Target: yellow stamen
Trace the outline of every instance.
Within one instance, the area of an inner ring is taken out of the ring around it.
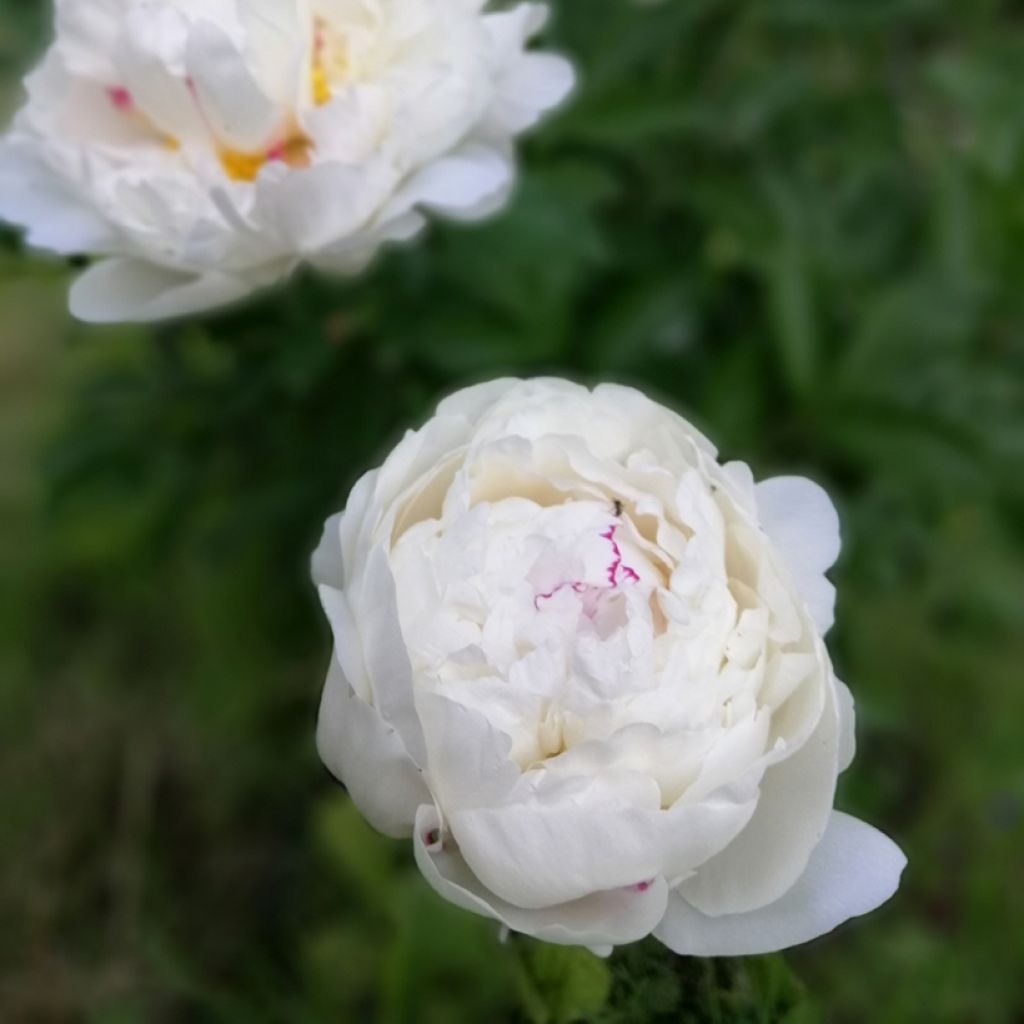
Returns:
[[[349,76],[350,69],[344,40],[334,33],[323,18],[316,18],[314,24],[313,48],[310,73],[312,98],[316,105],[321,106],[329,102],[333,97],[332,85],[345,80]]]
[[[267,161],[267,157],[260,153],[247,153],[231,150],[223,150],[220,154],[220,160],[225,172],[230,179],[237,181],[254,181],[259,171]]]
[[[293,168],[310,166],[310,151],[312,147],[311,141],[303,135],[297,135],[285,141],[280,147],[268,153],[268,158],[279,160]]]
[[[312,95],[315,104],[319,106],[323,106],[331,100],[332,94],[326,71],[319,63],[313,65],[311,72]]]
[[[303,134],[297,133],[261,152],[245,152],[223,148],[219,154],[222,167],[229,178],[236,181],[254,181],[264,165],[270,162],[281,162],[292,168],[308,167],[311,159],[312,142]]]

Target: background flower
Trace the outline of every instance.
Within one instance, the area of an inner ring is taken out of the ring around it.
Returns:
[[[574,77],[565,59],[525,49],[545,20],[546,8],[529,2],[492,12],[484,0],[212,0],[57,0],[55,41],[27,84],[29,99],[0,148],[0,216],[26,229],[29,243],[61,254],[92,253],[107,257],[79,278],[71,292],[71,311],[85,320],[158,319],[222,305],[287,275],[303,260],[340,274],[361,271],[384,242],[409,240],[423,228],[426,209],[471,221],[496,210],[507,200],[514,178],[512,140],[566,97]]]
[[[606,948],[654,933],[678,953],[713,955],[763,953],[809,940],[890,897],[906,861],[894,845],[868,825],[831,811],[837,773],[853,758],[853,705],[847,689],[836,680],[820,637],[833,620],[834,590],[824,576],[839,551],[838,519],[825,493],[805,479],[781,478],[756,485],[744,463],[721,466],[710,443],[686,422],[632,390],[604,385],[592,392],[560,380],[498,381],[456,393],[354,488],[345,511],[328,523],[312,569],[337,643],[319,720],[319,752],[373,824],[390,834],[413,835],[418,865],[437,891],[457,904],[549,941]]]

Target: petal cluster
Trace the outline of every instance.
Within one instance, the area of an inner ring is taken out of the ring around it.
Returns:
[[[336,641],[317,734],[321,755],[372,824],[392,836],[413,836],[418,866],[434,888],[457,904],[549,941],[606,948],[654,933],[677,952],[713,955],[764,952],[807,940],[883,903],[894,891],[905,860],[898,849],[872,827],[832,810],[837,777],[853,756],[853,700],[834,674],[822,637],[831,623],[835,592],[824,576],[839,552],[838,517],[823,490],[807,480],[786,477],[757,484],[744,464],[721,465],[710,442],[676,414],[625,387],[602,386],[593,391],[559,380],[502,380],[457,393],[354,488],[345,511],[328,522],[312,568]]]
[[[89,253],[105,257],[82,276],[71,291],[72,312],[86,320],[154,319],[202,310],[239,298],[288,274],[300,261],[345,274],[361,271],[385,242],[408,240],[422,229],[426,210],[472,220],[500,208],[514,180],[513,139],[564,99],[574,83],[572,69],[562,57],[527,49],[546,17],[546,7],[529,2],[493,11],[480,0],[56,0],[56,41],[27,81],[28,101],[0,145],[0,217],[25,228],[29,243],[59,253]]]

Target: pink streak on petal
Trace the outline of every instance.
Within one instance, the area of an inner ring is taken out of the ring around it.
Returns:
[[[593,595],[596,590],[598,598],[604,589],[617,589],[622,578],[636,584],[641,580],[636,570],[623,564],[624,558],[615,537],[618,526],[614,523],[604,532],[599,535],[612,545],[613,559],[606,571],[607,587],[603,588],[578,581],[564,581],[555,586],[552,590],[536,595],[534,601],[535,609],[539,610],[541,602],[549,600],[564,589],[571,588],[575,593],[583,595]],[[594,608],[587,609],[588,617],[593,617]]]
[[[564,589],[571,588],[575,593],[580,594],[585,593],[589,588],[587,584],[577,581],[565,581],[556,586],[551,591],[537,595],[534,601],[535,606],[539,611],[540,602],[551,599],[558,593]]]
[[[638,574],[633,568],[623,565],[623,556],[615,536],[618,526],[614,523],[600,536],[612,545],[613,559],[607,570],[607,576],[609,584],[613,589],[618,587],[621,575],[632,582],[639,582],[640,578]]]

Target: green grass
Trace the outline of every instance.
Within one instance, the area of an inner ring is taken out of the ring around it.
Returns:
[[[522,187],[509,214],[482,228],[437,227],[421,247],[388,254],[364,281],[341,283],[309,277],[237,311],[177,327],[94,330],[71,324],[62,305],[68,273],[4,241],[0,271],[0,1020],[19,1022],[423,1022],[587,1019],[602,1022],[1016,1022],[1024,1015],[1024,758],[1024,517],[1024,10],[995,0],[669,0],[645,9],[617,0],[562,0],[551,37],[579,61],[584,84],[573,106],[528,143]],[[687,411],[759,474],[807,471],[835,493],[845,523],[833,657],[858,700],[860,753],[843,784],[840,804],[890,831],[911,857],[901,893],[874,917],[784,956],[712,964],[673,958],[649,945],[621,951],[607,964],[516,940],[502,946],[491,925],[442,905],[419,879],[404,847],[370,833],[317,763],[311,737],[329,643],[304,568],[324,517],[341,505],[348,486],[447,390],[504,371],[633,382]],[[0,78],[11,81],[24,61],[38,6],[4,2]]]

